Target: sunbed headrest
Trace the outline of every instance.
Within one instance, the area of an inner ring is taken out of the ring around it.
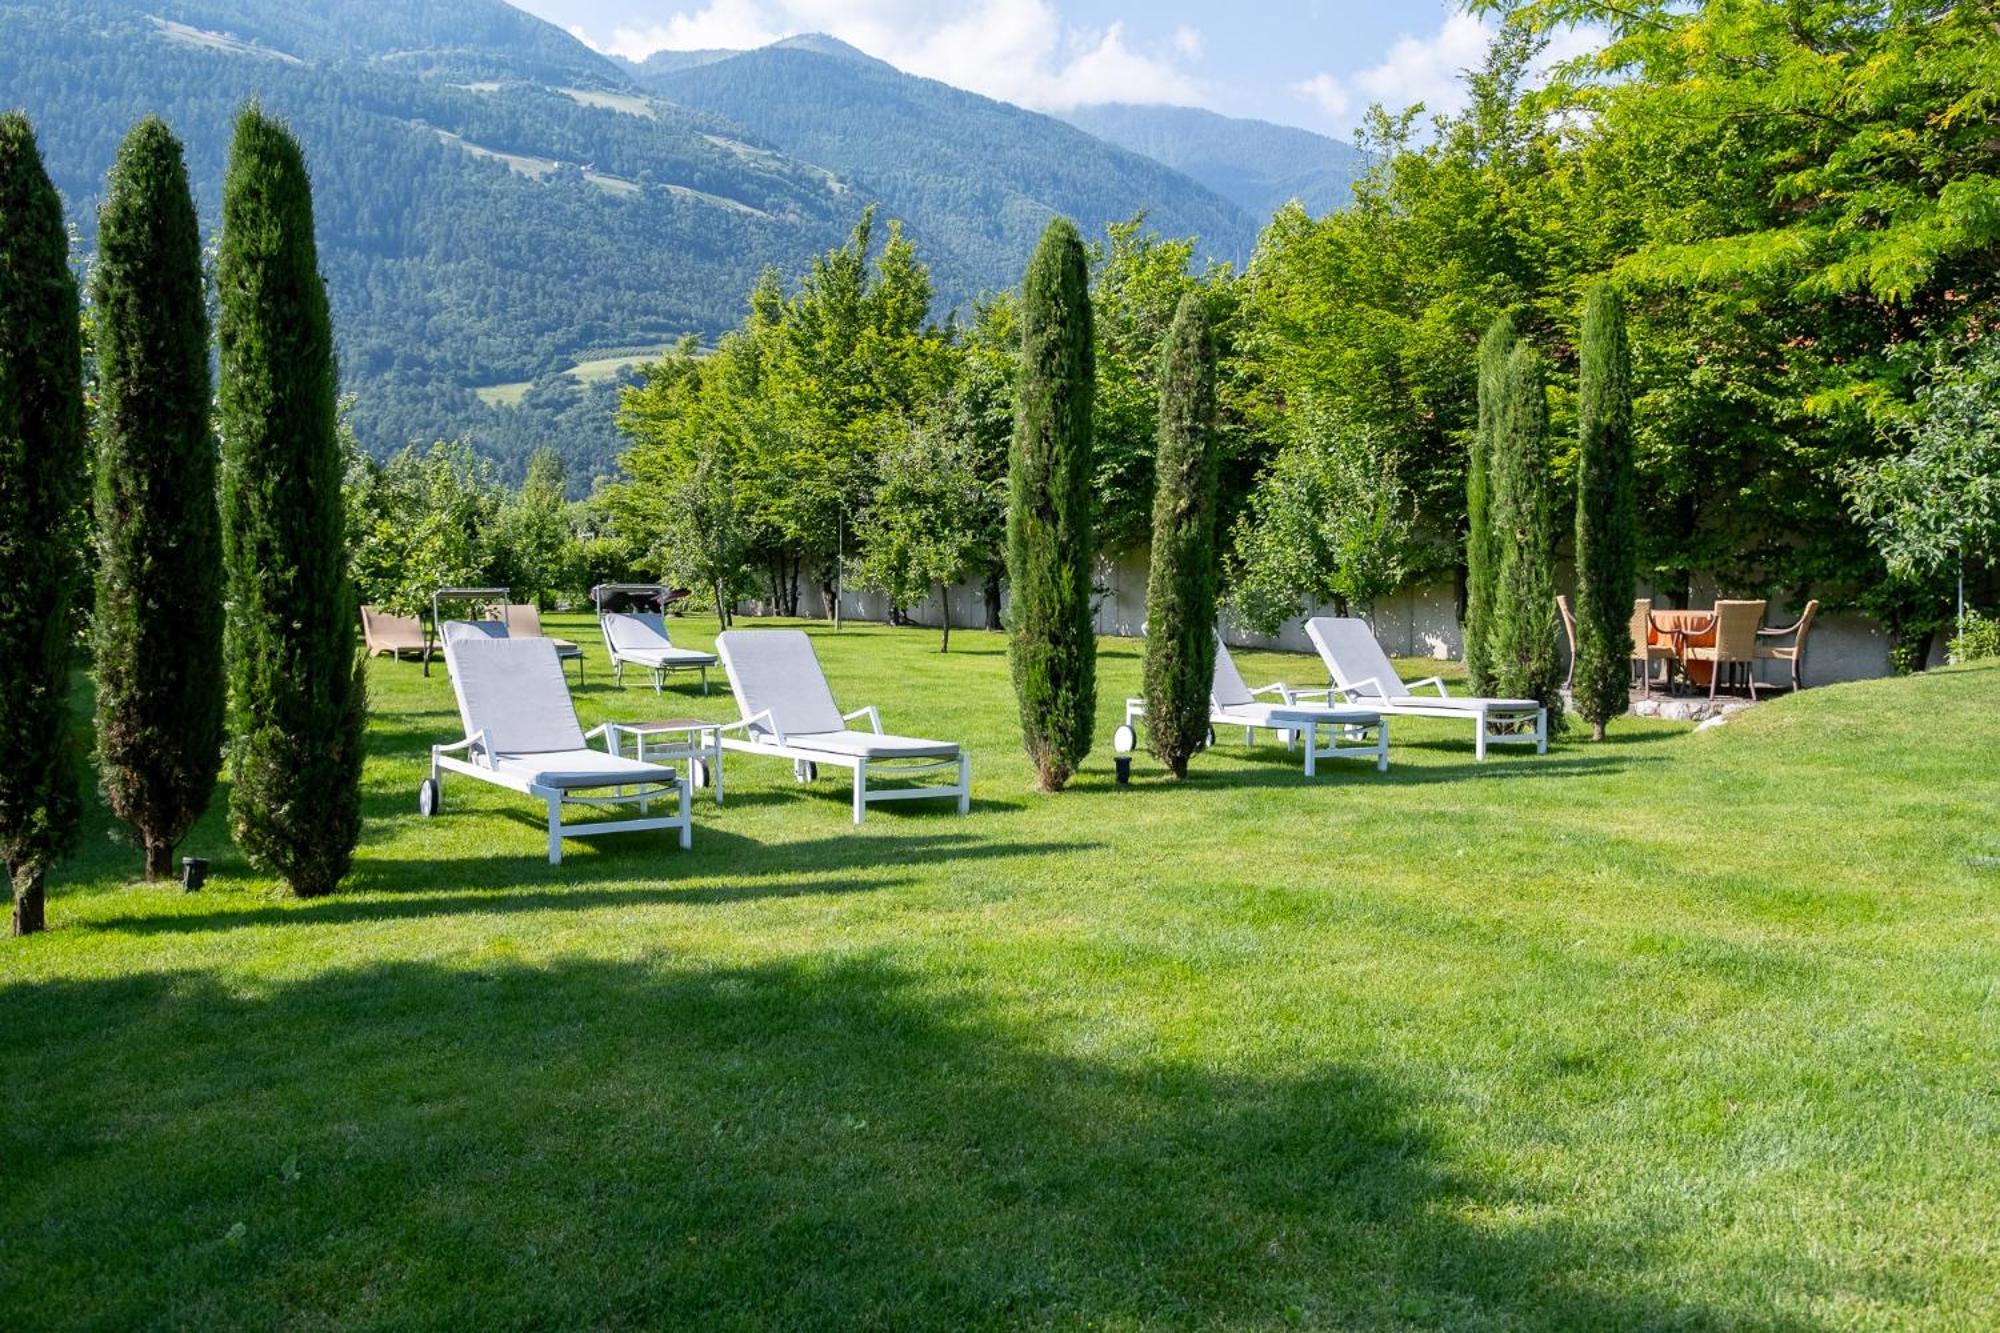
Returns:
[[[608,643],[614,648],[628,650],[653,650],[673,647],[666,628],[664,615],[657,613],[607,613],[601,617],[601,626]]]
[[[745,721],[769,710],[781,731],[790,736],[843,731],[846,727],[806,633],[796,630],[731,630],[718,635],[716,648]]]
[[[489,751],[496,754],[535,754],[587,748],[553,642],[545,638],[497,639],[476,634],[445,641],[445,657],[468,737],[484,731]]]
[[[1255,697],[1240,673],[1219,632],[1215,640],[1215,656],[1211,694],[1215,704],[1223,708],[1231,708],[1249,705],[1255,702]]]
[[[441,624],[441,638],[446,645],[459,641],[480,638],[497,639],[509,638],[509,628],[506,622],[494,620],[448,620]]]
[[[1357,618],[1318,617],[1307,621],[1307,634],[1320,654],[1336,685],[1360,695],[1393,698],[1407,697],[1409,692],[1366,622]]]

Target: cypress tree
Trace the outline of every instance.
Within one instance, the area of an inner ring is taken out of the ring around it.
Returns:
[[[1586,296],[1580,353],[1579,432],[1575,550],[1577,574],[1577,657],[1572,693],[1578,711],[1592,726],[1594,739],[1603,739],[1608,721],[1626,711],[1629,701],[1632,598],[1637,578],[1636,534],[1637,510],[1632,414],[1631,362],[1622,303],[1609,281],[1599,281]]]
[[[232,826],[237,840],[256,865],[279,873],[302,898],[331,892],[346,873],[359,835],[366,690],[356,643],[357,614],[344,545],[342,501],[343,458],[336,431],[336,383],[327,295],[317,264],[309,177],[300,147],[285,127],[252,105],[239,114],[224,186],[219,279],[221,502],[225,570]]]
[[[174,849],[210,803],[220,763],[224,698],[220,544],[205,285],[199,228],[180,145],[162,121],[150,117],[132,129],[119,153],[101,217],[93,284],[99,387],[94,506],[99,550],[94,625],[99,779],[109,806],[138,835],[149,881],[170,873]]]
[[[1016,397],[1016,422],[1009,469],[1008,565],[1010,584],[1010,659],[1027,748],[1043,791],[1061,791],[1090,748],[1095,709],[1095,647],[1090,606],[1091,570],[1095,549],[1091,527],[1095,366],[1086,252],[1075,226],[1059,218],[1044,233],[1025,276],[1021,317],[1023,342]]]
[[[1176,779],[1185,777],[1190,758],[1202,745],[1209,727],[1217,595],[1216,502],[1218,459],[1215,444],[1216,400],[1216,354],[1205,305],[1196,293],[1183,295],[1163,348],[1144,676],[1147,728],[1151,750]]]
[[[1463,630],[1463,649],[1473,693],[1490,696],[1494,691],[1494,672],[1487,647],[1497,561],[1491,511],[1491,470],[1498,419],[1506,388],[1507,361],[1518,339],[1512,316],[1502,315],[1493,322],[1479,345],[1477,373],[1477,425],[1469,446],[1467,477],[1466,614]]]
[[[1551,727],[1561,726],[1560,665],[1554,579],[1554,542],[1547,448],[1548,412],[1545,368],[1540,354],[1523,343],[1509,354],[1495,431],[1490,473],[1491,516],[1496,548],[1494,587],[1486,646],[1494,677],[1494,692],[1504,697],[1536,700],[1548,708]]]
[[[12,932],[23,936],[45,928],[45,874],[75,845],[80,819],[79,771],[69,714],[70,646],[75,633],[73,599],[80,567],[74,521],[87,474],[78,301],[60,199],[44,168],[32,127],[24,115],[0,114],[0,795],[0,856],[13,891]]]

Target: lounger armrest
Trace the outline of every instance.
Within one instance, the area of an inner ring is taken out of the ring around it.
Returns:
[[[758,713],[735,722],[724,724],[718,729],[720,733],[743,732],[747,735],[752,727],[761,723],[769,729],[773,739],[780,745],[786,744],[785,736],[770,710],[764,710]]]
[[[1330,703],[1336,690],[1332,688],[1304,689],[1291,689],[1286,686],[1285,693],[1287,704],[1303,701],[1318,700]]]
[[[1370,677],[1355,682],[1349,685],[1331,687],[1340,693],[1344,699],[1371,698],[1387,699],[1389,695],[1380,678]],[[1374,695],[1362,694],[1363,687],[1373,687]]]
[[[477,752],[477,756],[489,769],[494,767],[492,756],[485,743],[485,734],[482,730],[456,743],[434,746],[433,753]]]
[[[1451,697],[1444,681],[1440,677],[1434,676],[1412,683],[1407,686],[1408,691],[1412,693],[1426,686],[1435,686],[1441,699]]]
[[[844,714],[842,718],[843,723],[865,717],[870,721],[874,733],[878,735],[884,734],[879,712],[875,706],[871,705],[850,713]]]
[[[1269,694],[1275,694],[1289,703],[1294,694],[1285,683],[1279,682],[1252,689],[1250,692],[1253,698]]]
[[[613,727],[619,725],[615,723],[604,723],[594,728],[585,733],[585,740],[588,741],[608,736]],[[610,752],[610,747],[607,742],[606,750]]]

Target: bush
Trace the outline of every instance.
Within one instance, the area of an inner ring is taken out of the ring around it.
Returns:
[[[1963,629],[1951,639],[1948,646],[1949,660],[1954,663],[1962,663],[2000,658],[2000,618],[1986,616],[1975,610],[1967,610]]]

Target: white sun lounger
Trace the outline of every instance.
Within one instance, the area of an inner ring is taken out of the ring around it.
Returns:
[[[1366,623],[1360,619],[1322,617],[1309,620],[1306,628],[1333,681],[1333,695],[1378,711],[1385,716],[1410,716],[1473,721],[1475,728],[1477,760],[1484,762],[1489,744],[1532,744],[1544,755],[1547,750],[1547,710],[1533,700],[1453,697],[1441,679],[1434,676],[1410,685],[1403,682]],[[1435,687],[1437,695],[1418,695],[1416,689]]]
[[[722,728],[724,749],[791,760],[799,780],[811,780],[821,763],[853,771],[852,819],[862,824],[867,805],[879,801],[955,797],[960,815],[970,812],[969,758],[957,744],[884,734],[878,710],[872,706],[843,715],[835,702],[807,635],[797,630],[731,630],[717,637],[717,650],[739,706],[741,720]],[[869,779],[900,781],[948,773],[956,774],[953,784],[871,788]],[[848,722],[866,717],[873,730],[850,730]]]
[[[681,848],[691,847],[690,789],[687,780],[672,769],[590,748],[589,740],[604,735],[606,727],[582,731],[554,645],[545,638],[508,639],[470,630],[455,635],[446,627],[444,652],[466,733],[464,741],[432,747],[432,771],[419,793],[419,807],[427,817],[440,810],[442,774],[450,771],[535,797],[546,803],[549,863],[561,864],[561,839],[599,834],[677,829]],[[606,809],[635,806],[647,817],[652,802],[677,798],[678,814],[586,824],[563,824],[561,811],[566,804]]]
[[[716,655],[677,647],[670,642],[664,615],[657,613],[607,613],[600,614],[600,625],[616,680],[622,684],[622,668],[629,663],[649,671],[656,694],[661,691],[665,676],[674,670],[700,670],[704,695],[708,692],[708,669],[719,661]]]
[[[1243,726],[1246,745],[1254,745],[1258,730],[1272,730],[1289,749],[1297,738],[1305,740],[1303,770],[1307,777],[1317,776],[1318,760],[1329,758],[1374,760],[1379,772],[1388,770],[1388,724],[1378,713],[1368,709],[1330,704],[1325,690],[1294,690],[1282,683],[1252,689],[1246,684],[1224,642],[1218,634],[1210,706],[1210,743],[1218,726]],[[1127,752],[1136,746],[1137,727],[1145,714],[1145,701],[1139,697],[1126,699],[1125,724],[1116,740],[1116,748]],[[1260,696],[1274,696],[1275,702],[1260,702]]]

